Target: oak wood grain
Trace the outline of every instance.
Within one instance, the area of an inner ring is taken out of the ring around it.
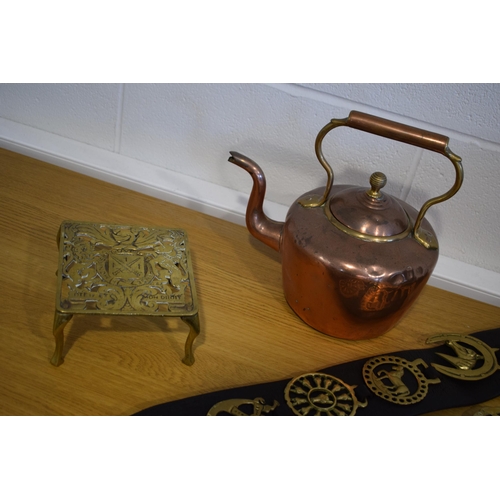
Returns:
[[[368,356],[405,349],[422,348],[428,335],[444,332],[468,333],[500,326],[500,309],[427,286],[410,313],[392,331],[377,339],[356,342],[333,339],[308,327],[289,308],[283,296],[278,255],[251,237],[245,228],[5,150],[0,150],[0,223],[2,243],[0,247],[1,338],[0,363],[0,415],[128,415],[154,404],[217,390],[293,377],[301,373]],[[54,348],[52,332],[58,255],[56,237],[61,222],[66,219],[184,228],[188,233],[200,308],[201,332],[194,345],[195,365],[189,367],[181,363],[188,327],[176,318],[75,316],[66,328],[65,363],[57,368],[48,363]],[[462,414],[466,409],[458,408],[441,414]]]

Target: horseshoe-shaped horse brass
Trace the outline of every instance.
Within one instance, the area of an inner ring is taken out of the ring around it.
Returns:
[[[454,334],[440,334],[428,338],[426,342],[428,344],[443,342],[455,351],[456,356],[451,356],[447,354],[437,353],[440,356],[453,364],[456,368],[449,367],[434,363],[430,363],[437,371],[443,374],[457,379],[474,381],[481,380],[490,376],[498,370],[499,366],[495,353],[499,348],[492,348],[477,338],[468,335]],[[479,360],[483,362],[477,369],[476,365]],[[465,347],[460,344],[465,344],[473,348]]]

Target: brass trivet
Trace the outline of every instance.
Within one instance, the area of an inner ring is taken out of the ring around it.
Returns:
[[[56,346],[51,363],[57,367],[63,362],[64,328],[75,314],[135,315],[180,317],[190,328],[185,347],[184,364],[193,365],[192,343],[200,331],[197,300],[187,237],[183,230],[166,228],[70,221],[64,221],[61,225],[58,237],[59,251],[58,280],[54,326]]]

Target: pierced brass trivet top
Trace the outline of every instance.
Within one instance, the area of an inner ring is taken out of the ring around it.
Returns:
[[[177,316],[189,325],[190,331],[185,347],[186,355],[183,362],[189,365],[193,364],[192,344],[199,331],[198,308],[187,236],[183,230],[153,227],[70,221],[65,221],[61,225],[58,237],[59,251],[58,281],[54,325],[56,349],[51,362],[57,366],[62,363],[63,329],[67,322],[76,314],[135,315]]]

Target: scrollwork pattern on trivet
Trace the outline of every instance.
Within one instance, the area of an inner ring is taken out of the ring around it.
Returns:
[[[172,312],[179,314],[191,312],[194,307],[191,290],[188,259],[186,253],[186,236],[182,230],[157,228],[148,228],[140,226],[100,224],[75,222],[67,222],[62,225],[62,235],[63,255],[61,272],[60,306],[62,310],[69,312],[87,311],[104,312],[111,314],[157,313],[162,314]]]

